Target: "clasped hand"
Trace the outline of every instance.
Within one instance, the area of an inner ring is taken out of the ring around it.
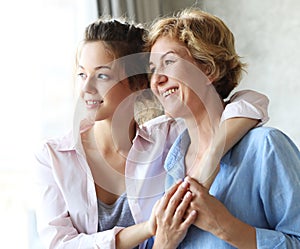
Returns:
[[[155,204],[150,220],[155,236],[156,234],[155,241],[153,248],[163,248],[167,249],[176,248],[185,237],[188,229],[193,224],[203,230],[210,232],[218,237],[222,233],[223,223],[229,220],[232,216],[221,202],[211,195],[209,194],[208,189],[205,188],[195,180],[187,176],[184,181],[180,180],[168,190],[162,198]]]

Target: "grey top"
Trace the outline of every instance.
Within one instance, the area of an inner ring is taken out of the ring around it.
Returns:
[[[128,204],[128,201],[126,193],[123,193],[116,201],[116,202],[111,205],[106,204],[101,201],[98,198],[98,231],[103,231],[111,229],[116,226],[125,227],[127,227],[135,224],[131,211]]]

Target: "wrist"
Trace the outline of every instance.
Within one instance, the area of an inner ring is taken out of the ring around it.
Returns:
[[[164,237],[160,237],[159,235],[156,235],[152,249],[162,249],[160,248],[167,249],[173,249],[177,248],[177,245],[173,245],[173,241],[171,241],[169,240]]]
[[[233,217],[230,222],[225,222],[226,226],[220,226],[218,230],[215,234],[216,236],[237,248],[254,249],[256,248],[256,232],[255,228],[245,223],[234,217]]]
[[[147,236],[151,237],[154,236],[156,231],[155,230],[155,229],[150,221],[148,220],[149,221],[144,222],[143,227],[145,232]]]

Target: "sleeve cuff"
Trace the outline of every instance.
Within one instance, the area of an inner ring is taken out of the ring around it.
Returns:
[[[283,246],[285,243],[285,238],[284,234],[278,231],[270,230],[266,229],[256,228],[256,235],[257,245],[257,249],[262,249],[277,248],[281,248],[280,245]]]
[[[125,228],[121,227],[114,227],[113,229],[105,231],[98,233],[96,237],[95,238],[95,244],[98,246],[95,248],[100,248],[115,249],[116,247],[116,234]]]
[[[257,124],[257,126],[261,126],[266,123],[269,119],[269,118],[266,111],[264,107],[257,106],[253,105],[246,101],[242,100],[239,100],[228,104],[227,105],[223,113],[221,118],[221,122],[228,119],[233,118],[242,117],[246,118],[257,119],[261,121]]]

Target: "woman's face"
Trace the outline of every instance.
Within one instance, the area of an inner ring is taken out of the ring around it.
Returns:
[[[120,64],[108,50],[101,41],[97,41],[93,42],[88,42],[84,44],[79,54],[77,72],[78,79],[81,89],[81,96],[85,103],[87,110],[95,116],[95,121],[98,121],[106,119],[111,119],[118,105],[128,96],[132,93],[123,68]]]
[[[199,110],[199,104],[203,104],[203,99],[210,83],[208,79],[201,70],[201,65],[198,64],[190,54],[186,46],[182,43],[174,39],[167,37],[159,37],[151,48],[150,63],[150,70],[152,74],[151,79],[151,88],[162,104],[167,114],[173,117],[184,117],[189,114]]]

